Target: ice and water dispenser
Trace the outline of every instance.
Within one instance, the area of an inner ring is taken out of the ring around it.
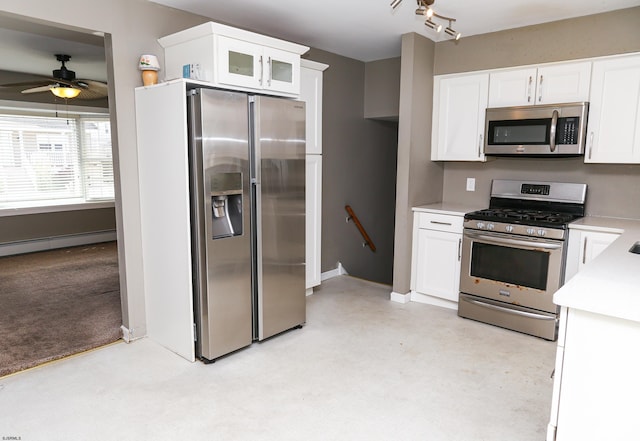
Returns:
[[[243,231],[242,213],[243,203],[242,173],[214,173],[211,179],[211,188],[210,197],[211,201],[212,235],[212,239],[219,239],[234,236],[242,235]]]

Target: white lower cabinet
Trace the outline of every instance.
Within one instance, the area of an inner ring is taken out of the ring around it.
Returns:
[[[414,227],[412,257],[411,300],[456,309],[458,300],[461,259],[462,231],[463,215],[458,216],[454,215],[417,212],[414,215]]]
[[[588,263],[596,257],[615,240],[620,236],[620,233],[614,232],[595,231],[571,229],[569,235],[569,239],[566,263],[565,272],[565,281],[567,281],[577,273]]]
[[[563,307],[560,323],[560,332],[565,334],[563,341],[559,339],[554,382],[554,390],[550,421],[547,433],[547,441],[573,441],[636,440],[640,431],[640,420],[637,415],[637,399],[640,392],[640,358],[636,349],[640,336],[640,324],[634,321],[621,319],[570,308]]]

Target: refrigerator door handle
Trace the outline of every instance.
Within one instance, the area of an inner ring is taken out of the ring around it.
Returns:
[[[256,272],[254,275],[256,279],[256,309],[257,334],[254,336],[262,340],[263,332],[263,321],[259,318],[263,317],[263,258],[262,235],[262,191],[261,184],[257,183],[254,187],[255,193],[255,219],[256,219],[254,232],[255,236],[255,245],[256,251],[255,258]]]
[[[250,135],[251,151],[250,157],[252,162],[251,167],[252,172],[251,183],[256,184],[256,185],[261,183],[261,148],[259,134],[261,130],[259,115],[260,111],[259,100],[256,96],[249,96],[249,120],[255,122],[252,128],[253,132]]]

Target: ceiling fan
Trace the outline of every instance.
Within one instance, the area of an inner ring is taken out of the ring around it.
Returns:
[[[107,84],[103,82],[86,79],[76,79],[76,75],[74,71],[68,69],[64,64],[71,59],[71,55],[61,54],[55,54],[57,60],[61,63],[61,67],[52,71],[52,77],[44,79],[40,81],[7,85],[5,86],[33,86],[21,91],[22,94],[27,94],[45,92],[50,92],[61,98],[96,99],[107,97],[108,91]]]

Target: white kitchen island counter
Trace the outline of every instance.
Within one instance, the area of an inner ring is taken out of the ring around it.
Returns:
[[[640,240],[640,220],[599,217],[588,216],[569,224],[569,229],[582,229],[596,231],[622,233],[617,239],[554,294],[554,302],[559,305],[614,317],[640,322],[640,255],[628,252],[630,248]]]
[[[618,238],[555,293],[554,300],[561,308],[552,405],[546,441],[569,441],[636,440],[640,431],[640,421],[637,417],[637,401],[640,394],[640,351],[638,344],[640,340],[640,256],[627,251],[640,239],[640,221],[595,217],[586,217],[571,224],[569,228],[620,234]]]

